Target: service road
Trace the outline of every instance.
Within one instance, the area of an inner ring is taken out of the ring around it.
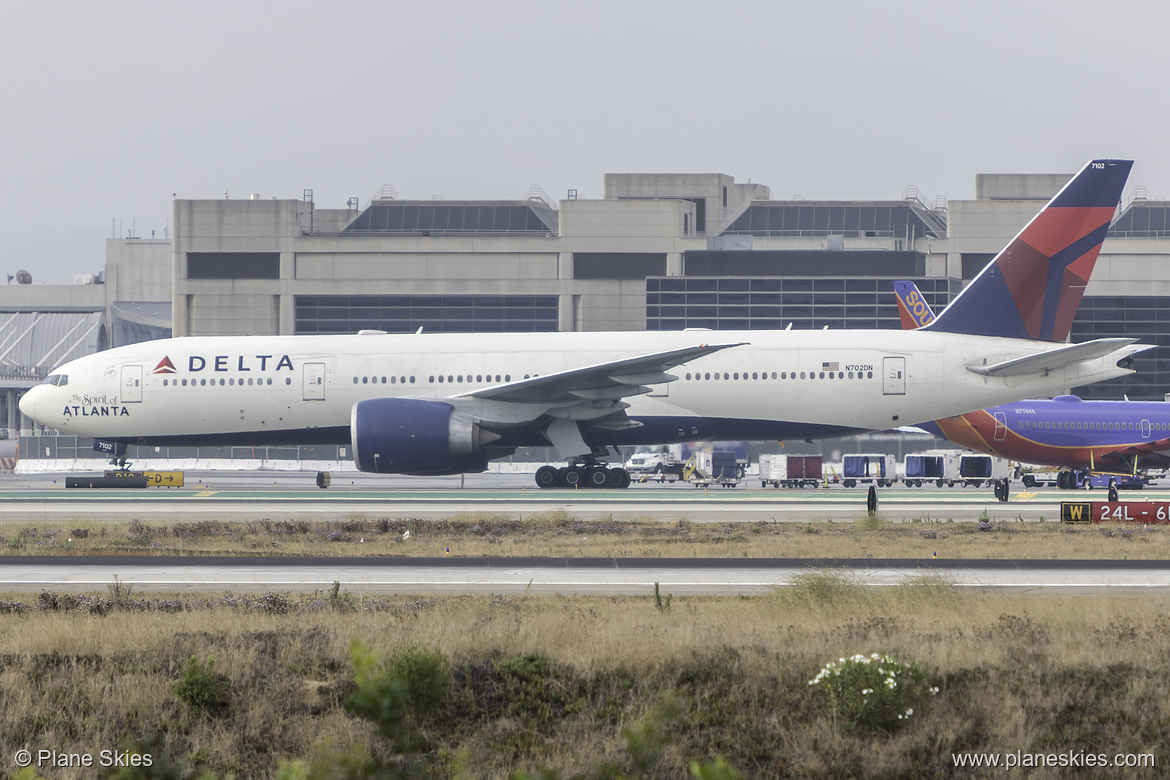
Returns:
[[[0,478],[0,522],[37,522],[75,518],[163,520],[172,521],[282,519],[325,519],[343,517],[427,519],[484,514],[520,518],[563,512],[582,520],[688,520],[692,522],[766,522],[851,521],[866,514],[867,488],[834,487],[797,490],[762,488],[750,481],[739,487],[698,489],[685,485],[635,485],[625,490],[541,490],[528,484],[528,475],[473,475],[466,478],[383,478],[350,474],[339,476],[327,490],[313,487],[312,474],[189,472],[183,489],[151,488],[136,490],[65,489],[61,475],[5,475]],[[996,501],[989,488],[907,488],[898,486],[879,489],[878,517],[891,522],[918,520],[975,520],[986,514],[990,519],[1034,521],[1058,519],[1061,500],[1104,500],[1104,491],[1024,490],[1016,484],[1007,503]],[[1170,490],[1126,491],[1122,500],[1170,500]]]

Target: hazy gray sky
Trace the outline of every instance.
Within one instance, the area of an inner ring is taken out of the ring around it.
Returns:
[[[174,193],[181,198],[299,196],[312,187],[319,207],[342,207],[351,195],[365,201],[385,183],[405,197],[520,198],[536,183],[558,199],[573,187],[585,198],[600,197],[606,172],[719,172],[770,185],[776,197],[898,198],[910,183],[932,198],[970,199],[977,172],[1073,172],[1092,156],[1135,158],[1130,183],[1170,197],[1169,106],[1165,90],[1170,4],[1160,0],[1107,4],[1061,0],[738,2],[595,0],[576,2],[258,2],[32,2],[17,0],[3,11],[1,104],[0,274],[28,268],[37,282],[62,283],[103,268],[106,239],[118,231],[163,237]]]

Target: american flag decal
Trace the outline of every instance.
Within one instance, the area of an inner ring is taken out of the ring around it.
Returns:
[[[839,371],[839,362],[833,361],[835,362],[823,362],[821,371]]]

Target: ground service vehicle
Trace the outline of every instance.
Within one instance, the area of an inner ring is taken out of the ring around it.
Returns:
[[[661,447],[650,451],[636,452],[626,462],[625,467],[635,481],[644,481],[648,479],[655,479],[659,481],[673,481],[684,478],[684,472],[686,465],[686,459],[680,458],[668,447]]]
[[[1141,489],[1151,483],[1153,479],[1148,472],[1142,471],[1132,474],[1111,473],[1091,471],[1087,469],[1066,469],[1062,470],[1035,470],[1024,473],[1021,480],[1025,488],[1040,487],[1057,487],[1063,489],[1106,489],[1113,486],[1119,489]]]
[[[693,472],[690,476],[690,482],[697,487],[704,488],[714,484],[720,485],[726,488],[732,488],[737,485],[742,473],[742,467],[738,461],[734,452],[725,450],[715,450],[710,452],[699,452],[694,457],[696,462]]]

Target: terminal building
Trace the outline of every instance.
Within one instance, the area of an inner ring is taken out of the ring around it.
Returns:
[[[10,434],[29,428],[14,406],[19,394],[60,362],[103,348],[168,336],[350,333],[365,329],[402,332],[476,332],[776,329],[900,328],[892,281],[912,279],[938,312],[1070,178],[1071,174],[977,174],[975,199],[928,202],[913,188],[885,201],[775,199],[769,187],[720,174],[606,174],[602,199],[578,199],[572,190],[558,203],[537,187],[520,198],[495,200],[402,199],[387,186],[363,205],[354,197],[342,208],[319,208],[308,189],[300,197],[173,201],[172,235],[165,239],[108,239],[105,268],[74,286],[10,284],[0,291],[0,406]],[[1157,346],[1170,323],[1170,219],[1166,201],[1153,199],[1139,189],[1120,206],[1074,324],[1072,341],[1126,335]],[[1157,348],[1138,357],[1138,375],[1073,390],[1086,398],[1161,400],[1170,389],[1170,355]]]

